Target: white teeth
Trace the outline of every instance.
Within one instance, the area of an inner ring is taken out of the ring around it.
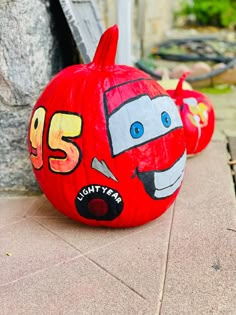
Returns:
[[[155,192],[154,194],[155,198],[164,198],[169,196],[173,194],[180,186],[183,179],[184,174],[184,170],[186,159],[186,151],[177,162],[169,169],[165,171],[159,172],[155,172],[154,176]]]

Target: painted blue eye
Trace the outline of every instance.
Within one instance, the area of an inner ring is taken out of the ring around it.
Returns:
[[[144,128],[142,124],[143,123],[141,123],[137,121],[133,123],[130,128],[130,133],[132,137],[132,138],[137,139],[141,137],[142,137],[142,136],[144,133]]]
[[[171,123],[171,119],[170,115],[166,112],[164,111],[163,113],[162,111],[161,118],[163,124],[166,128],[170,127]]]

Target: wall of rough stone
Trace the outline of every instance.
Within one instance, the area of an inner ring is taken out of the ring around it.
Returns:
[[[0,163],[0,191],[20,191],[39,190],[32,173],[31,166],[28,155],[26,143],[28,124],[32,108],[40,94],[52,76],[62,68],[63,64],[63,53],[60,49],[60,41],[55,32],[56,21],[52,17],[52,10],[57,10],[55,7],[55,0],[53,0],[53,6],[48,0],[1,0],[0,3],[0,140],[0,154],[1,158]]]

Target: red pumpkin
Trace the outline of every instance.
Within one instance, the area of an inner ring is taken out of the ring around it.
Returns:
[[[33,110],[28,135],[28,141],[30,157],[35,175],[43,192],[55,207],[64,214],[75,220],[94,226],[127,227],[139,225],[158,217],[173,203],[179,191],[183,177],[186,155],[183,129],[181,120],[174,102],[156,82],[143,72],[132,67],[114,65],[118,38],[118,29],[115,25],[103,34],[92,62],[87,65],[77,65],[69,67],[60,72],[48,85],[38,100]]]
[[[203,94],[197,91],[193,90],[186,90],[182,88],[182,84],[188,73],[185,73],[180,79],[177,86],[175,90],[166,90],[175,102],[179,109],[184,128],[186,142],[187,154],[192,155],[196,154],[200,152],[206,148],[210,141],[212,137],[214,131],[215,121],[215,115],[213,106],[210,100]]]

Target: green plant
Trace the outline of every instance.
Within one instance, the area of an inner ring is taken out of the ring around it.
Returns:
[[[182,16],[191,17],[191,20],[194,20],[195,24],[204,26],[209,25],[221,27],[232,27],[236,26],[236,0],[200,0],[202,1],[197,0],[187,1],[189,0],[184,0],[181,5],[181,9],[176,13],[176,16]]]

